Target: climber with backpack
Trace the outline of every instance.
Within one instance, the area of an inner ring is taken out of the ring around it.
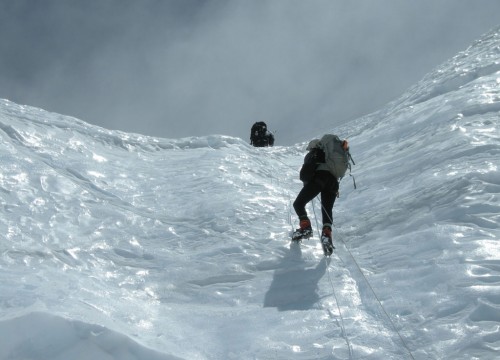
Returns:
[[[260,121],[253,124],[251,131],[250,140],[250,144],[256,147],[266,147],[274,145],[274,135],[267,130],[267,126],[265,122]]]
[[[304,163],[300,171],[300,178],[304,185],[293,204],[294,209],[300,221],[300,228],[294,231],[292,237],[292,241],[298,241],[309,238],[314,234],[305,208],[308,203],[320,193],[323,226],[322,227],[321,242],[325,256],[330,256],[334,248],[332,238],[332,213],[334,202],[338,196],[339,186],[339,182],[350,167],[350,161],[354,164],[349,152],[349,145],[347,140],[342,140],[336,135],[326,134],[320,139],[315,139],[310,142],[307,148],[308,152],[304,159]]]

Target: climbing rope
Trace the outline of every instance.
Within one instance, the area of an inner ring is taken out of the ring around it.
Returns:
[[[329,282],[332,289],[332,293],[335,300],[336,306],[339,314],[341,331],[343,337],[346,342],[347,347],[349,352],[349,359],[353,358],[352,348],[345,328],[343,315],[340,307],[338,298],[336,294],[335,287],[334,287],[330,272],[330,261],[328,258],[327,263],[327,273]],[[320,240],[321,238],[321,233],[319,229],[318,219],[315,208],[314,203],[314,198],[312,202],[316,227]]]
[[[329,220],[333,227],[337,230],[338,236],[337,236],[340,240],[362,277],[364,281],[367,285],[377,302],[380,308],[385,316],[388,320],[395,332],[398,336],[403,346],[408,353],[411,359],[415,359],[411,351],[405,341],[403,337],[392,320],[375,291],[373,287],[365,275],[360,266],[356,260],[354,256],[347,246],[347,245],[342,236],[340,236],[340,232],[338,228],[330,217]],[[346,265],[345,261],[337,254],[337,255],[344,265]],[[324,210],[324,206],[320,203],[323,210]],[[314,208],[314,202],[313,204],[313,210]],[[316,218],[316,212],[315,215]]]
[[[409,347],[398,329],[392,320],[390,316],[384,307],[380,299],[376,293],[373,287],[365,275],[360,266],[356,260],[354,256],[347,246],[342,236],[336,236],[339,238],[343,245],[362,277],[364,281],[367,285],[370,290],[383,313],[388,320],[401,342],[411,359],[415,359]],[[344,260],[339,257],[344,264],[345,264]],[[333,224],[333,225],[338,231],[338,228]]]

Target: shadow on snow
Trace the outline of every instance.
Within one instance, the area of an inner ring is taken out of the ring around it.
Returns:
[[[320,298],[318,294],[318,282],[324,275],[327,268],[325,259],[321,260],[316,267],[312,268],[308,267],[308,263],[302,256],[302,252],[300,244],[291,244],[290,249],[283,258],[275,271],[271,285],[265,296],[264,303],[264,307],[276,307],[279,311],[306,310],[312,309],[318,302]]]

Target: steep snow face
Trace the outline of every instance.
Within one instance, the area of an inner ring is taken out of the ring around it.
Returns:
[[[377,287],[385,307],[408,337],[416,358],[493,358],[500,347],[499,325],[500,315],[500,246],[499,242],[500,182],[500,32],[495,30],[434,71],[399,99],[379,112],[359,121],[352,143],[358,154],[358,191],[350,193],[345,202],[346,214],[339,218],[343,235],[371,281]]]
[[[354,190],[349,176],[341,182],[341,195],[334,208],[336,254],[329,260],[324,259],[316,237],[300,245],[289,244],[290,229],[298,225],[290,205],[301,187],[298,176],[305,143],[293,147],[253,148],[240,139],[217,135],[199,138],[161,139],[96,128],[76,119],[0,100],[0,212],[0,359],[413,359],[494,359],[500,349],[500,248],[499,241],[500,65],[500,32],[495,30],[433,72],[396,101],[380,111],[335,130],[340,136],[349,137],[358,189]],[[307,209],[317,228],[320,205],[316,199]]]

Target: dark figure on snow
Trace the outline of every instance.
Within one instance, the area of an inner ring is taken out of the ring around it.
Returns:
[[[321,201],[322,223],[323,223],[321,241],[324,252],[326,256],[330,256],[333,251],[332,232],[332,211],[335,200],[338,196],[339,186],[339,181],[344,175],[347,169],[350,168],[349,160],[350,158],[348,140],[341,140],[337,135],[326,134],[320,140],[316,139],[311,141],[306,149],[310,151],[306,156],[301,170],[300,177],[304,185],[293,204],[295,211],[299,218],[300,226],[293,234],[292,240],[297,241],[311,237],[313,233],[310,220],[304,207],[320,193]]]
[[[267,130],[267,126],[265,122],[257,122],[252,126],[251,131],[250,140],[250,144],[256,147],[266,147],[274,145],[274,137],[272,133]]]

